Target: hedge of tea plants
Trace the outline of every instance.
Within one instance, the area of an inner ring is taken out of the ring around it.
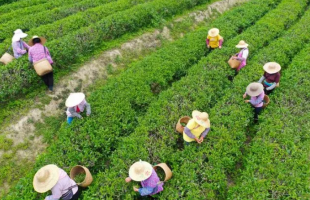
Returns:
[[[54,61],[54,69],[57,75],[57,70],[68,70],[71,64],[79,62],[87,55],[89,55],[98,48],[108,48],[109,42],[129,32],[134,32],[146,27],[154,26],[163,20],[193,7],[209,1],[210,0],[176,0],[170,1],[160,0],[156,0],[152,2],[136,6],[127,10],[113,14],[88,27],[84,27],[61,38],[61,40],[54,40],[47,44]],[[5,66],[0,66],[0,73],[3,81],[0,87],[0,97],[2,101],[8,97],[34,90],[38,85],[37,83],[39,79],[33,70],[31,70],[32,66],[28,65],[26,56],[21,59],[16,60]]]
[[[133,198],[132,184],[126,185],[123,180],[127,175],[128,166],[136,160],[145,159],[153,163],[166,162],[173,168],[174,178],[167,183],[166,191],[158,195],[163,199],[170,199],[187,198],[200,199],[226,198],[227,187],[233,183],[231,176],[242,155],[241,149],[246,139],[246,134],[242,132],[247,128],[248,122],[252,119],[253,115],[243,101],[242,96],[246,86],[238,91],[233,86],[223,92],[225,96],[214,105],[212,101],[221,99],[221,91],[225,77],[217,77],[217,71],[209,72],[201,69],[205,66],[201,65],[200,70],[195,66],[190,69],[188,76],[177,83],[170,89],[161,94],[159,100],[151,104],[146,115],[139,120],[139,125],[135,132],[121,141],[116,151],[112,154],[109,165],[113,167],[97,176],[97,187],[92,187],[86,195],[85,199],[91,199],[95,197],[118,198]],[[184,149],[181,136],[174,132],[175,124],[180,116],[189,115],[194,108],[209,111],[211,120],[211,131],[207,139],[207,143],[197,149],[195,144]],[[263,49],[253,58],[254,62],[264,59],[273,59],[284,40],[293,38],[306,23],[309,18],[308,12],[303,19],[294,26],[282,37],[272,42],[270,46]],[[278,8],[277,12],[279,16],[280,8],[284,9],[292,8],[293,1],[284,1]],[[284,52],[280,55],[289,62],[292,53],[301,50],[293,46],[292,52]],[[274,22],[286,24],[291,20],[291,25],[296,19],[289,17],[285,20],[281,15]],[[306,5],[304,1],[296,13],[302,14]],[[304,42],[306,37],[299,37],[296,42]],[[210,59],[223,49],[208,55]],[[252,70],[256,75],[262,65]],[[247,85],[250,80],[239,76]],[[228,67],[224,65],[217,68]],[[193,74],[194,68],[198,70]],[[256,46],[256,43],[249,43]],[[270,19],[265,22],[270,23]],[[256,40],[262,42],[265,40]]]
[[[34,5],[44,4],[45,3],[49,1],[47,0],[26,0],[22,1],[14,0],[2,0],[0,5],[0,13],[2,14],[14,11],[18,9],[25,8]]]
[[[310,199],[309,179],[310,175],[309,149],[310,145],[310,126],[309,121],[310,113],[308,88],[310,87],[309,74],[310,57],[309,53],[310,49],[310,45],[308,43],[298,55],[294,57],[292,62],[287,68],[285,64],[280,82],[281,85],[270,95],[271,103],[261,116],[261,123],[258,125],[257,130],[250,146],[243,158],[244,166],[241,170],[236,181],[236,185],[229,190],[229,199]],[[296,30],[301,32],[301,29]]]

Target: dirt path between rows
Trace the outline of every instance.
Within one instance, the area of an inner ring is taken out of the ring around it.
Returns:
[[[35,130],[34,123],[38,122],[42,122],[43,115],[48,117],[53,116],[63,115],[64,109],[62,106],[70,92],[87,92],[87,88],[97,80],[102,79],[106,79],[108,75],[108,67],[118,68],[122,63],[116,61],[120,58],[134,57],[139,58],[145,51],[150,52],[161,46],[163,40],[173,40],[168,27],[165,27],[161,30],[156,30],[151,33],[147,33],[131,41],[125,43],[119,48],[104,52],[99,56],[89,61],[75,72],[62,78],[55,86],[55,90],[54,94],[49,94],[53,99],[41,109],[37,108],[31,109],[26,115],[21,117],[16,123],[10,125],[5,131],[6,137],[12,139],[14,142],[13,146],[20,144],[31,135],[33,137]],[[239,4],[250,0],[222,0],[209,5],[206,10],[191,13],[184,17],[175,20],[169,27],[172,27],[187,17],[194,18],[193,28],[197,24],[229,9],[238,4]],[[18,150],[15,156],[22,158],[27,158],[34,161],[39,153],[44,151],[44,149],[48,146],[42,142],[42,136],[36,136],[31,140],[31,144],[27,150]],[[0,188],[8,188],[8,185],[2,185]],[[41,103],[39,99],[35,104],[37,105]],[[4,153],[0,149],[0,157]],[[127,55],[129,51],[131,55]],[[182,37],[182,32],[179,37]]]

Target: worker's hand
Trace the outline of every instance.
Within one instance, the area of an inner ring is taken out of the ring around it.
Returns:
[[[219,46],[219,49],[223,48],[221,47],[223,46]]]
[[[128,176],[125,180],[127,183],[131,181],[132,179],[129,177]]]
[[[243,99],[247,97],[247,94],[244,94],[243,97]]]
[[[87,114],[87,116],[90,116],[90,114]]]
[[[249,103],[251,101],[249,100],[245,100],[245,103]]]
[[[202,136],[201,136],[199,140],[199,143],[202,143],[204,139]]]
[[[198,143],[199,143],[199,139],[195,137],[195,141]]]
[[[139,190],[138,188],[134,187],[133,186],[133,190],[136,192],[140,191]]]
[[[207,48],[210,48],[210,45],[207,45]]]

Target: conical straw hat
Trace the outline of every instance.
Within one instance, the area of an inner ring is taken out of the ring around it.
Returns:
[[[42,46],[43,45],[46,43],[46,40],[47,42],[46,38],[37,36],[33,36],[32,39],[30,39],[28,43],[30,45],[28,46],[33,46],[34,45],[33,40],[33,39],[38,38],[40,38]]]
[[[132,165],[129,170],[129,176],[132,180],[137,181],[141,181],[145,180],[151,176],[153,168],[151,164],[145,161],[141,161],[141,160]]]
[[[246,93],[250,96],[257,96],[262,93],[264,89],[263,90],[263,85],[260,83],[258,83],[254,82],[256,83],[251,83],[247,86],[246,91]]]
[[[59,179],[59,169],[56,165],[50,164],[51,165],[47,165],[38,170],[33,179],[33,186],[35,190],[36,191],[40,193],[44,193],[51,189],[55,186]]]
[[[70,93],[69,97],[67,98],[66,103],[65,102],[66,107],[72,107],[76,106],[82,102],[85,98],[85,94],[83,93]]]
[[[248,47],[248,44],[243,40],[239,41],[239,42],[236,46],[236,48],[244,48]]]
[[[273,74],[278,72],[282,69],[281,68],[280,64],[279,64],[275,62],[270,62],[266,63],[263,67],[264,71],[265,71],[270,74]]]
[[[201,112],[197,110],[194,110],[192,113],[192,117],[196,123],[197,123],[201,126],[206,127],[204,128],[209,128],[210,126],[210,122],[208,113],[204,112]]]
[[[208,35],[212,36],[210,37],[215,37],[215,36],[219,35],[219,29],[215,28],[213,28],[208,31]]]

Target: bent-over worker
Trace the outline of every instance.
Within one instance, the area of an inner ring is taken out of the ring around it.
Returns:
[[[51,190],[52,194],[53,195],[46,196],[45,200],[60,200],[58,199],[67,200],[76,200],[80,197],[81,191],[78,187],[75,181],[70,178],[66,172],[55,165],[51,164],[43,167],[37,171],[33,179],[33,186],[35,190],[39,193],[44,193],[50,190]]]
[[[236,69],[236,73],[237,72],[241,71],[239,70],[246,66],[246,61],[249,54],[248,45],[244,40],[242,40],[236,45],[236,49],[237,48],[241,49],[239,53],[236,54],[234,58],[242,62],[240,63],[239,67]]]
[[[263,87],[264,86],[260,83],[251,83],[247,86],[246,91],[243,96],[243,98],[246,98],[248,94],[252,98],[249,100],[245,100],[245,103],[251,103],[251,104],[254,108],[254,122],[258,122],[258,116],[261,111],[263,108],[263,106],[264,102],[263,102],[265,94]]]
[[[280,73],[281,67],[278,63],[274,62],[267,62],[263,67],[264,71],[265,71],[263,75],[258,82],[263,84],[265,93],[268,95],[269,94],[279,85],[280,77]]]
[[[204,112],[201,112],[197,110],[194,110],[192,113],[192,119],[190,120],[189,121],[184,129],[183,134],[183,138],[187,145],[190,142],[195,141],[200,144],[201,143],[202,143],[205,137],[208,133],[210,130],[210,122],[208,113]]]
[[[28,44],[21,39],[27,37],[27,34],[22,32],[22,30],[20,29],[18,29],[14,31],[14,36],[12,38],[12,47],[14,55],[14,56],[16,59],[21,57],[23,55],[27,53],[26,49],[29,50],[29,48],[30,48]]]
[[[219,29],[215,28],[213,28],[208,31],[208,35],[206,41],[207,48],[210,48],[212,50],[216,48],[222,48],[223,38],[223,37],[219,35]]]
[[[152,195],[156,194],[162,191],[163,191],[163,182],[160,182],[160,180],[156,172],[153,168],[151,164],[145,161],[140,160],[132,165],[129,170],[129,176],[124,180],[128,183],[132,180],[137,181],[141,181],[142,188],[137,188],[135,187],[133,188],[135,192],[139,192],[141,196]]]
[[[67,108],[66,115],[67,113],[67,120],[68,124],[72,124],[70,123],[72,122],[74,117],[77,117],[81,119],[83,118],[79,113],[84,111],[84,110],[86,106],[86,114],[88,117],[91,113],[91,109],[90,104],[86,102],[85,95],[84,93],[71,93],[67,99],[65,104]]]

